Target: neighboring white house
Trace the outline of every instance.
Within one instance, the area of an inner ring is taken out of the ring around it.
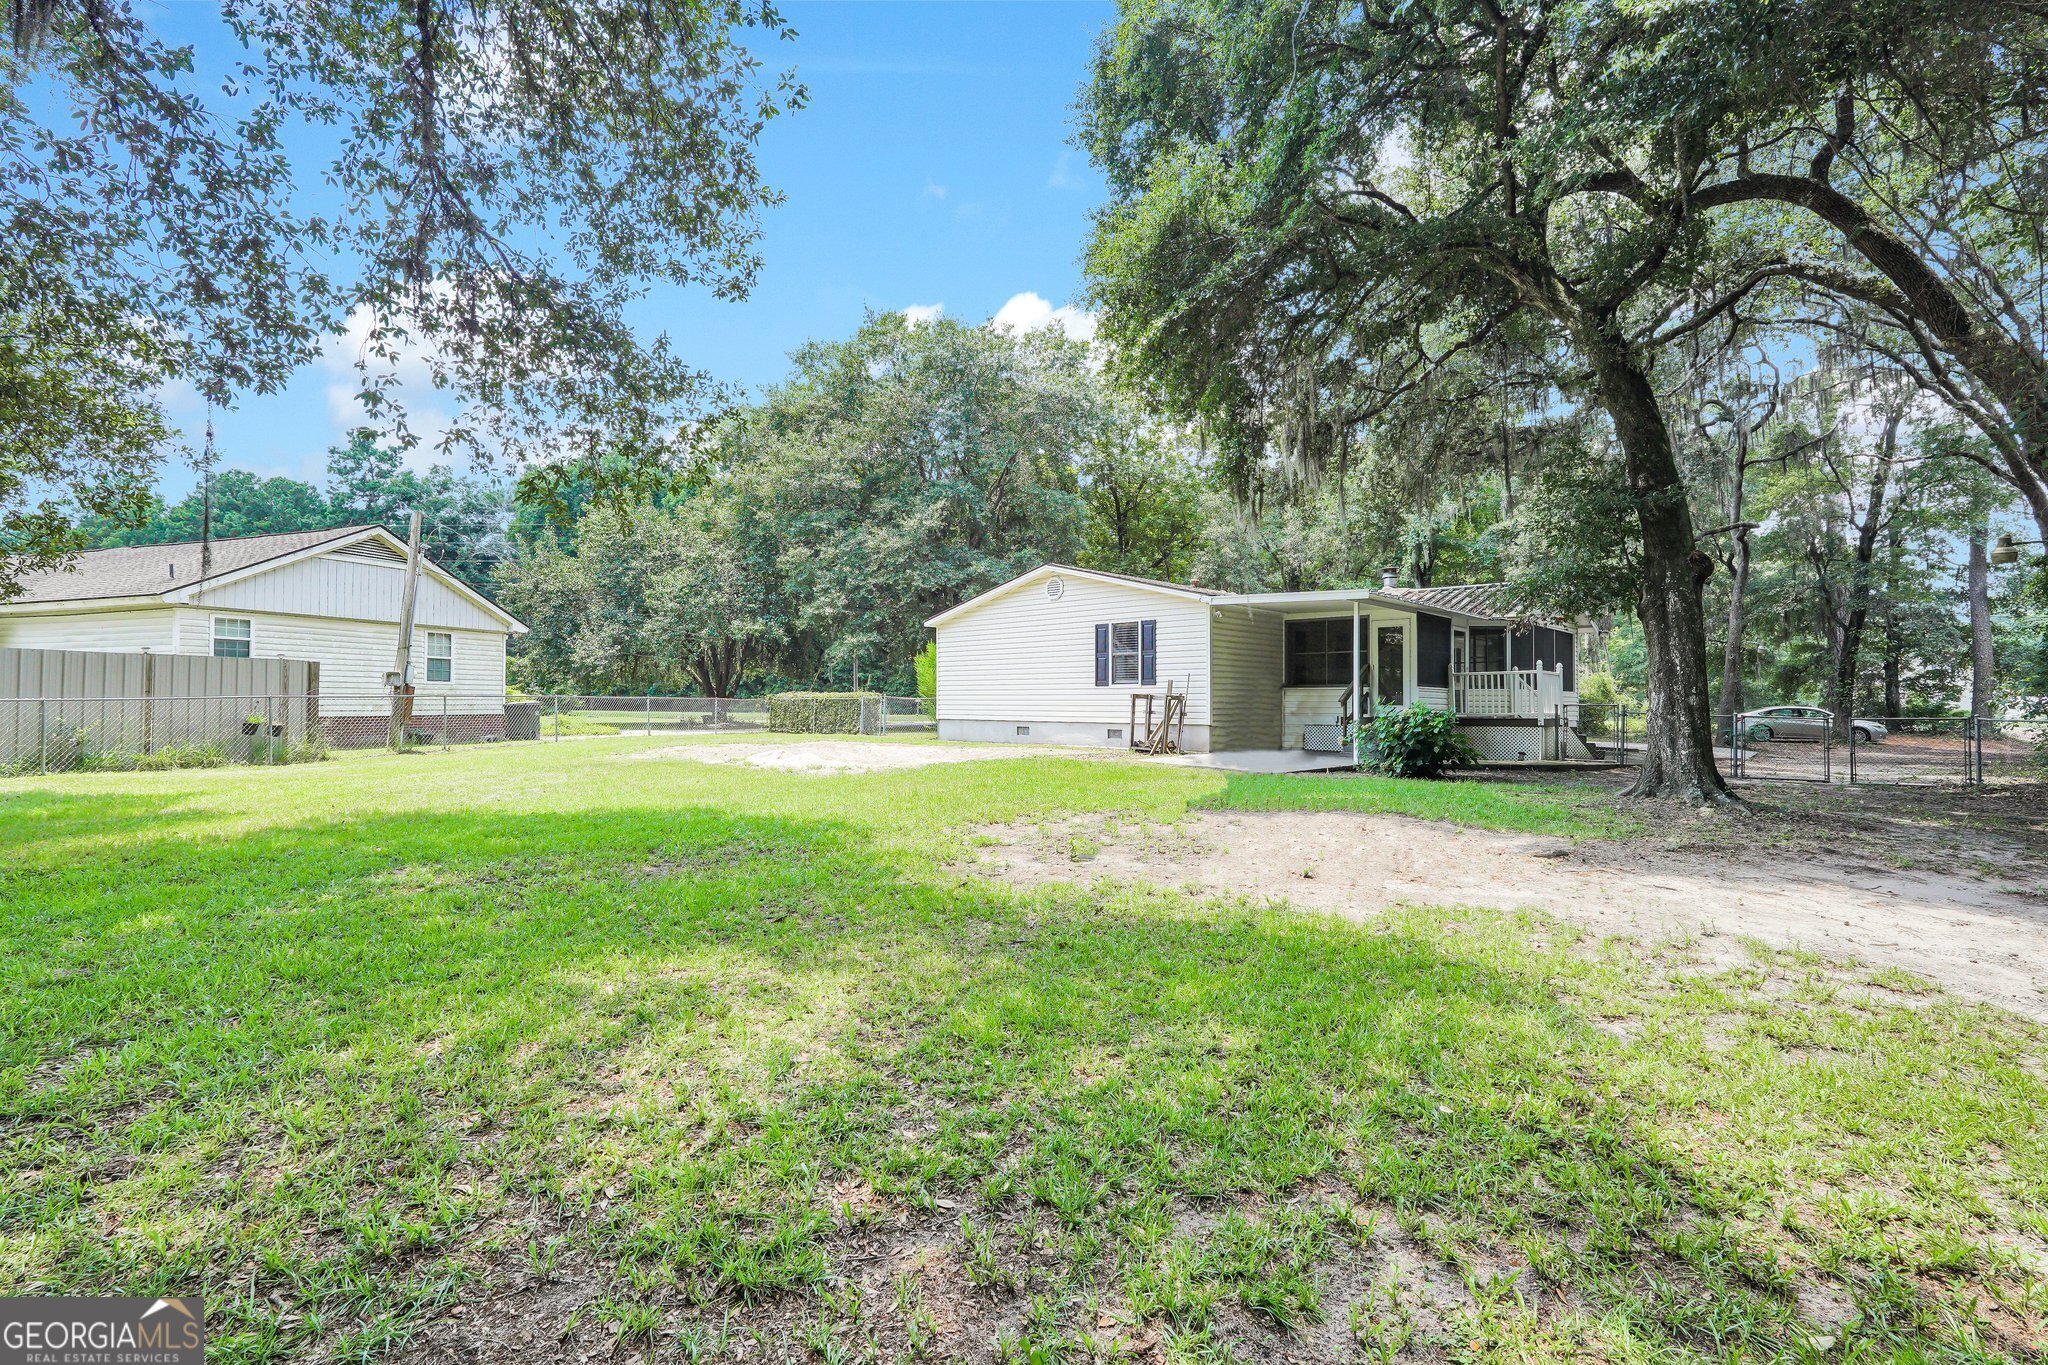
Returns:
[[[1112,746],[1128,744],[1132,693],[1162,694],[1169,685],[1187,698],[1185,748],[1191,752],[1335,747],[1331,735],[1358,709],[1417,703],[1456,711],[1481,753],[1499,759],[1542,758],[1540,727],[1576,711],[1576,637],[1567,623],[1527,620],[1504,611],[1501,585],[1368,589],[1244,594],[1048,564],[929,619],[938,637],[938,733],[951,739]]]
[[[21,594],[0,604],[0,647],[235,657],[281,657],[318,663],[322,720],[387,713],[385,675],[394,665],[405,576],[406,545],[379,526],[358,526],[211,541],[204,575],[199,541],[85,552],[65,568],[26,575]],[[440,699],[475,728],[503,727],[507,638],[526,631],[521,622],[429,560],[423,566],[416,608],[412,668],[418,714],[438,716]]]

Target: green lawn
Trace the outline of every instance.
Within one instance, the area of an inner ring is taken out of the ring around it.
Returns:
[[[1607,837],[1639,832],[1641,819],[1617,809],[1612,794],[1587,784],[1506,782],[1475,775],[1441,782],[1419,782],[1360,774],[1317,777],[1231,774],[1216,791],[1198,796],[1192,804],[1198,808],[1269,811],[1330,810],[1402,815],[1493,829],[1588,837]]]
[[[965,875],[955,862],[978,825],[1092,810],[1171,819],[1199,804],[1342,806],[1564,832],[1624,827],[1571,788],[1235,779],[1142,763],[1019,759],[860,777],[801,776],[632,756],[671,742],[624,738],[347,758],[303,767],[4,780],[0,797],[0,1292],[205,1292],[217,1359],[438,1357],[452,1306],[537,1330],[548,1347],[692,1358],[1266,1359],[1999,1359],[2041,1352],[2048,1203],[2040,1029],[1913,982],[1759,949],[1736,968],[1703,967],[1691,946],[1586,942],[1553,923],[1444,907],[1363,926],[1134,888],[1017,892]]]

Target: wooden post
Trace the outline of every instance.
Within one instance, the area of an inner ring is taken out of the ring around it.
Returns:
[[[143,695],[142,710],[142,752],[146,755],[155,753],[154,718],[155,678],[155,655],[146,647],[143,651],[142,688]]]
[[[1358,602],[1355,597],[1351,603],[1352,612],[1351,705],[1352,728],[1351,745],[1354,768],[1360,764],[1361,755],[1359,738],[1363,722],[1363,698],[1360,683],[1361,649],[1361,619]]]
[[[388,747],[394,751],[400,748],[408,709],[407,700],[411,696],[410,656],[421,562],[421,514],[415,510],[410,516],[408,556],[395,661],[388,741]]]

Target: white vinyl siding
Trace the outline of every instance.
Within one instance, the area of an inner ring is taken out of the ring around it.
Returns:
[[[938,720],[1026,724],[1036,721],[1094,725],[1099,742],[1108,743],[1107,728],[1127,724],[1132,690],[1163,692],[1169,684],[1188,697],[1187,724],[1206,727],[1210,719],[1208,605],[1201,600],[1068,574],[1060,598],[1048,597],[1042,577],[1033,579],[938,627]],[[1095,633],[1097,625],[1135,624],[1146,619],[1156,621],[1156,672],[1153,687],[1134,690],[1138,660],[1133,652],[1129,684],[1095,687]]]
[[[397,622],[400,615],[405,575],[403,562],[372,563],[343,551],[311,558],[200,592],[196,601],[214,610],[277,613]],[[422,626],[488,631],[505,629],[502,622],[451,587],[430,570],[422,573],[415,620]]]
[[[394,667],[398,632],[395,621],[390,623],[251,613],[258,656],[312,660],[321,665],[322,714],[376,714],[383,705],[385,674]],[[449,696],[451,708],[463,714],[494,714],[502,708],[505,685],[505,635],[494,632],[448,630],[453,650],[452,680],[446,683],[421,682],[425,670],[415,656],[416,692],[423,697]],[[210,613],[187,608],[181,615],[181,652],[205,654],[210,648]],[[438,703],[421,702],[421,709]]]
[[[1216,750],[1276,748],[1281,738],[1282,619],[1279,613],[1235,606],[1215,608],[1211,613],[1212,689],[1211,747]]]
[[[176,647],[174,608],[163,607],[113,611],[82,611],[60,614],[23,613],[0,616],[0,647],[53,649],[111,653],[138,652],[172,652]]]

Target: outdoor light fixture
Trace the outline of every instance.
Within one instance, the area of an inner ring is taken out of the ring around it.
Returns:
[[[2009,533],[2000,533],[1990,550],[1989,559],[1992,565],[2007,566],[2020,562],[2020,545],[2044,545],[2042,540],[2017,540]]]

